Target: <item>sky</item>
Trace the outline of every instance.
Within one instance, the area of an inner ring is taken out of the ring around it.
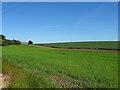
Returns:
[[[35,43],[44,43],[65,42],[69,42],[90,41],[114,41],[118,40],[118,3],[116,2],[3,2],[2,5],[2,34],[3,34],[9,39],[15,39],[19,40],[23,42],[27,42],[31,40]]]
[[[2,3],[0,1],[0,33],[2,33]]]

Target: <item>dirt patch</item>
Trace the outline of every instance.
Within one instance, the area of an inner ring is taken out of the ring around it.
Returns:
[[[120,53],[120,51],[114,50],[104,50],[94,49],[63,49],[65,50],[81,50],[88,51],[92,51],[105,52],[116,53]],[[62,49],[64,48],[57,48],[49,47],[37,45],[30,44],[32,45],[28,45],[30,46],[34,46],[44,48],[57,49]]]
[[[29,46],[33,46],[45,48],[55,49],[59,49],[57,48],[55,48],[43,46],[37,45],[29,44]]]
[[[76,79],[69,76],[51,76],[50,79],[54,82],[60,85],[62,89],[63,88],[79,88],[83,87],[85,83],[82,83],[84,82],[80,79]]]
[[[9,86],[11,78],[10,75],[6,74],[0,74],[0,89],[5,88],[7,88]]]

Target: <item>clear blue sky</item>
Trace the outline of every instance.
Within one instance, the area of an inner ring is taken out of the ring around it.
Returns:
[[[29,40],[31,40],[35,43],[57,42],[61,42],[80,41],[111,41],[118,40],[118,3],[112,2],[103,3],[97,2],[96,3],[92,2],[83,3],[83,2],[76,3],[70,2],[72,3],[66,2],[60,2],[62,3],[56,2],[50,2],[46,3],[40,2],[24,2],[10,3],[4,2],[3,5],[3,31],[2,31],[6,38],[11,39],[16,39],[21,41],[26,42]]]

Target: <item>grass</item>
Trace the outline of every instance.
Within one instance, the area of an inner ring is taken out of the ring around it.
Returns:
[[[119,50],[118,46],[118,42],[119,44],[120,42],[116,41],[99,41],[95,42],[75,42],[61,43],[55,43],[41,44],[37,44],[35,45],[40,45],[49,47],[60,48],[74,49],[79,49],[83,48],[88,49],[102,49],[115,50]]]
[[[43,76],[38,76],[37,74],[24,71],[18,67],[14,64],[10,63],[7,59],[4,59],[3,62],[3,66],[2,71],[3,69],[3,74],[7,74],[10,78],[10,80],[8,80],[10,84],[9,87],[10,88],[45,88],[45,84],[46,85],[50,87],[55,87],[51,85],[49,81],[47,81],[47,79]],[[52,86],[49,86],[50,85]]]
[[[0,45],[0,73],[2,73],[2,47]]]
[[[118,88],[118,54],[114,53],[100,52],[89,51],[69,50],[54,49],[42,48],[24,45],[20,45],[18,46],[12,45],[14,46],[7,46],[3,47],[3,57],[7,59],[7,63],[3,65],[4,71],[13,71],[15,75],[16,74],[17,74],[16,79],[20,79],[15,81],[15,84],[11,84],[11,87],[19,87],[23,88],[26,87],[51,88],[56,88],[61,87],[70,88],[74,87],[75,88]],[[15,68],[9,68],[5,67],[8,65],[9,67],[9,63],[10,63],[16,67],[16,71]],[[23,84],[20,83],[22,82]]]
[[[9,87],[12,88],[19,88],[24,87],[25,88],[29,88],[29,86],[27,82],[27,73],[26,73],[14,65],[7,61],[9,60],[5,59],[3,61],[3,66],[2,71],[3,69],[3,74],[6,74],[10,77],[8,81],[10,82],[8,83],[11,83]]]

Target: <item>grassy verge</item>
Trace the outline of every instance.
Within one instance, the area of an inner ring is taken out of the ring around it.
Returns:
[[[8,88],[45,88],[47,86],[48,87],[52,87],[51,82],[47,81],[47,79],[43,77],[36,75],[37,74],[27,72],[22,70],[18,67],[11,63],[6,59],[3,60],[3,65],[2,70],[3,68],[3,73],[8,75],[9,76],[10,76],[9,84]],[[53,87],[55,87],[54,85]]]
[[[28,77],[27,73],[24,72],[16,66],[10,63],[10,61],[9,63],[7,59],[4,59],[3,62],[3,67],[2,67],[4,75],[5,74],[7,74],[11,77],[10,82],[9,88],[23,88],[21,87],[28,88],[29,86],[27,80],[27,75]]]

